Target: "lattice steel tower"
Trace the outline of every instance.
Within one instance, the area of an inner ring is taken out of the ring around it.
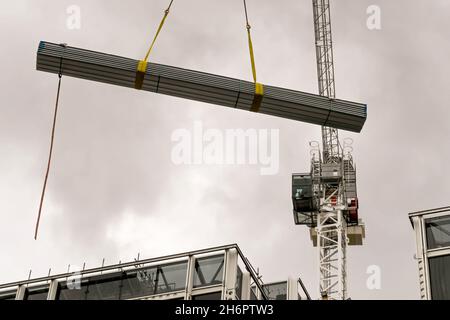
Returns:
[[[338,130],[330,127],[322,127],[322,154],[318,142],[310,143],[311,149],[311,173],[299,174],[293,174],[292,181],[292,196],[294,208],[294,217],[296,224],[307,225],[310,229],[310,233],[313,244],[319,248],[320,292],[323,299],[347,299],[347,274],[346,261],[347,245],[361,245],[364,237],[364,225],[358,218],[358,200],[356,190],[356,172],[351,153],[351,143],[346,142],[343,149],[339,141]],[[312,0],[313,6],[319,94],[334,99],[335,95],[335,84],[330,12],[330,0]]]

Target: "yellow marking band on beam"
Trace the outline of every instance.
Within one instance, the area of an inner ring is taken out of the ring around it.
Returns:
[[[140,60],[137,67],[137,71],[139,71],[145,73],[147,70],[147,63],[148,65],[147,61],[145,61],[141,60],[141,62]]]
[[[260,95],[263,96],[264,94],[264,86],[260,83],[255,83],[255,93],[256,95]]]
[[[135,89],[141,90],[142,89],[145,76],[147,69],[147,62],[142,60],[138,62],[136,73],[135,82]]]
[[[264,86],[260,83],[255,83],[255,92],[252,104],[250,111],[255,112],[259,112],[263,98],[264,94]]]

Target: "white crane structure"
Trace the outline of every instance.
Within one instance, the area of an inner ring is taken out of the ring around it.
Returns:
[[[345,141],[343,149],[340,143],[337,129],[323,126],[322,131],[322,153],[318,142],[311,142],[311,172],[304,174],[293,174],[292,187],[292,195],[294,207],[294,219],[297,224],[309,226],[312,243],[319,248],[320,294],[323,299],[344,300],[348,298],[347,285],[347,245],[362,245],[362,241],[365,235],[364,225],[358,217],[358,201],[356,189],[356,170],[352,156],[351,142]],[[313,6],[319,94],[335,100],[335,85],[332,36],[331,29],[330,0],[312,0]]]

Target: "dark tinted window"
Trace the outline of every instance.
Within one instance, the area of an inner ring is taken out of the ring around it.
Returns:
[[[0,293],[0,300],[15,300],[17,290],[12,291],[4,292]]]
[[[450,255],[444,256],[429,258],[429,267],[431,287],[431,294],[433,300],[450,300]]]
[[[48,290],[48,286],[47,288],[27,288],[25,292],[24,299],[25,300],[47,300],[49,288]]]
[[[287,298],[287,282],[279,282],[281,283],[267,284],[263,286],[263,287],[270,300],[286,300]]]
[[[215,293],[211,293],[205,294],[192,296],[192,300],[221,300],[222,293],[220,292],[213,292]]]
[[[200,287],[218,284],[222,284],[223,273],[224,259],[224,255],[219,256],[208,257],[197,259],[195,263],[194,286],[195,288]]]
[[[426,227],[427,243],[428,249],[432,249],[450,246],[450,216],[441,217],[427,220],[426,221]]]
[[[256,287],[252,287],[250,291],[250,300],[258,300],[256,293]]]

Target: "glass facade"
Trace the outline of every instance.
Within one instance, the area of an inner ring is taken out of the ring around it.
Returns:
[[[136,288],[131,284],[136,281],[137,277],[135,276],[128,277],[125,273],[119,273],[114,275],[108,275],[84,279],[78,285],[74,282],[60,284],[57,291],[56,300],[115,300],[126,299],[135,295],[138,296],[143,293],[138,287]]]
[[[280,283],[267,284],[263,286],[264,289],[269,298],[269,300],[287,300],[287,282],[278,282]]]
[[[197,288],[206,286],[217,285],[222,284],[223,278],[224,258],[224,255],[208,257],[196,259],[195,263],[194,284],[194,288]]]
[[[450,300],[450,207],[442,207],[434,209],[426,210],[410,213],[409,216],[416,234],[417,256],[419,275],[419,283],[421,299],[428,300]]]
[[[450,247],[450,216],[445,216],[426,220],[425,224],[427,239],[427,245],[428,249],[434,249],[446,247]]]
[[[141,270],[137,273],[137,279],[153,292],[152,294],[158,294],[171,292],[175,291],[184,290],[186,285],[187,269],[187,261],[184,262],[171,264],[170,265],[160,266],[153,268],[149,268]]]
[[[119,300],[139,298],[148,296],[177,291],[185,289],[187,270],[187,262],[182,262],[165,265],[107,275],[85,279],[82,280],[80,285],[77,286],[72,283],[64,283],[59,286],[56,297],[57,300]]]
[[[450,254],[436,255],[442,251],[440,249],[450,248],[450,215],[442,216],[425,220],[426,237],[427,247],[428,250],[437,250],[438,252],[434,251],[434,256],[428,258],[428,263],[431,295],[431,299],[436,300],[450,300]]]
[[[17,295],[24,300],[92,300],[127,300],[131,299],[150,300],[182,299],[205,300],[220,300],[223,296],[230,299],[253,299],[258,300],[264,298],[258,288],[252,288],[251,296],[247,295],[250,288],[260,281],[252,269],[244,269],[245,259],[236,245],[230,245],[153,259],[142,260],[118,265],[106,266],[84,270],[78,273],[69,273],[0,285],[0,300],[15,300]],[[235,288],[235,295],[231,296],[226,287]],[[226,272],[226,268],[230,268],[230,272]]]
[[[450,300],[450,255],[446,255],[442,256],[439,256],[428,259],[429,265],[430,278],[431,288],[431,295],[433,300]]]

